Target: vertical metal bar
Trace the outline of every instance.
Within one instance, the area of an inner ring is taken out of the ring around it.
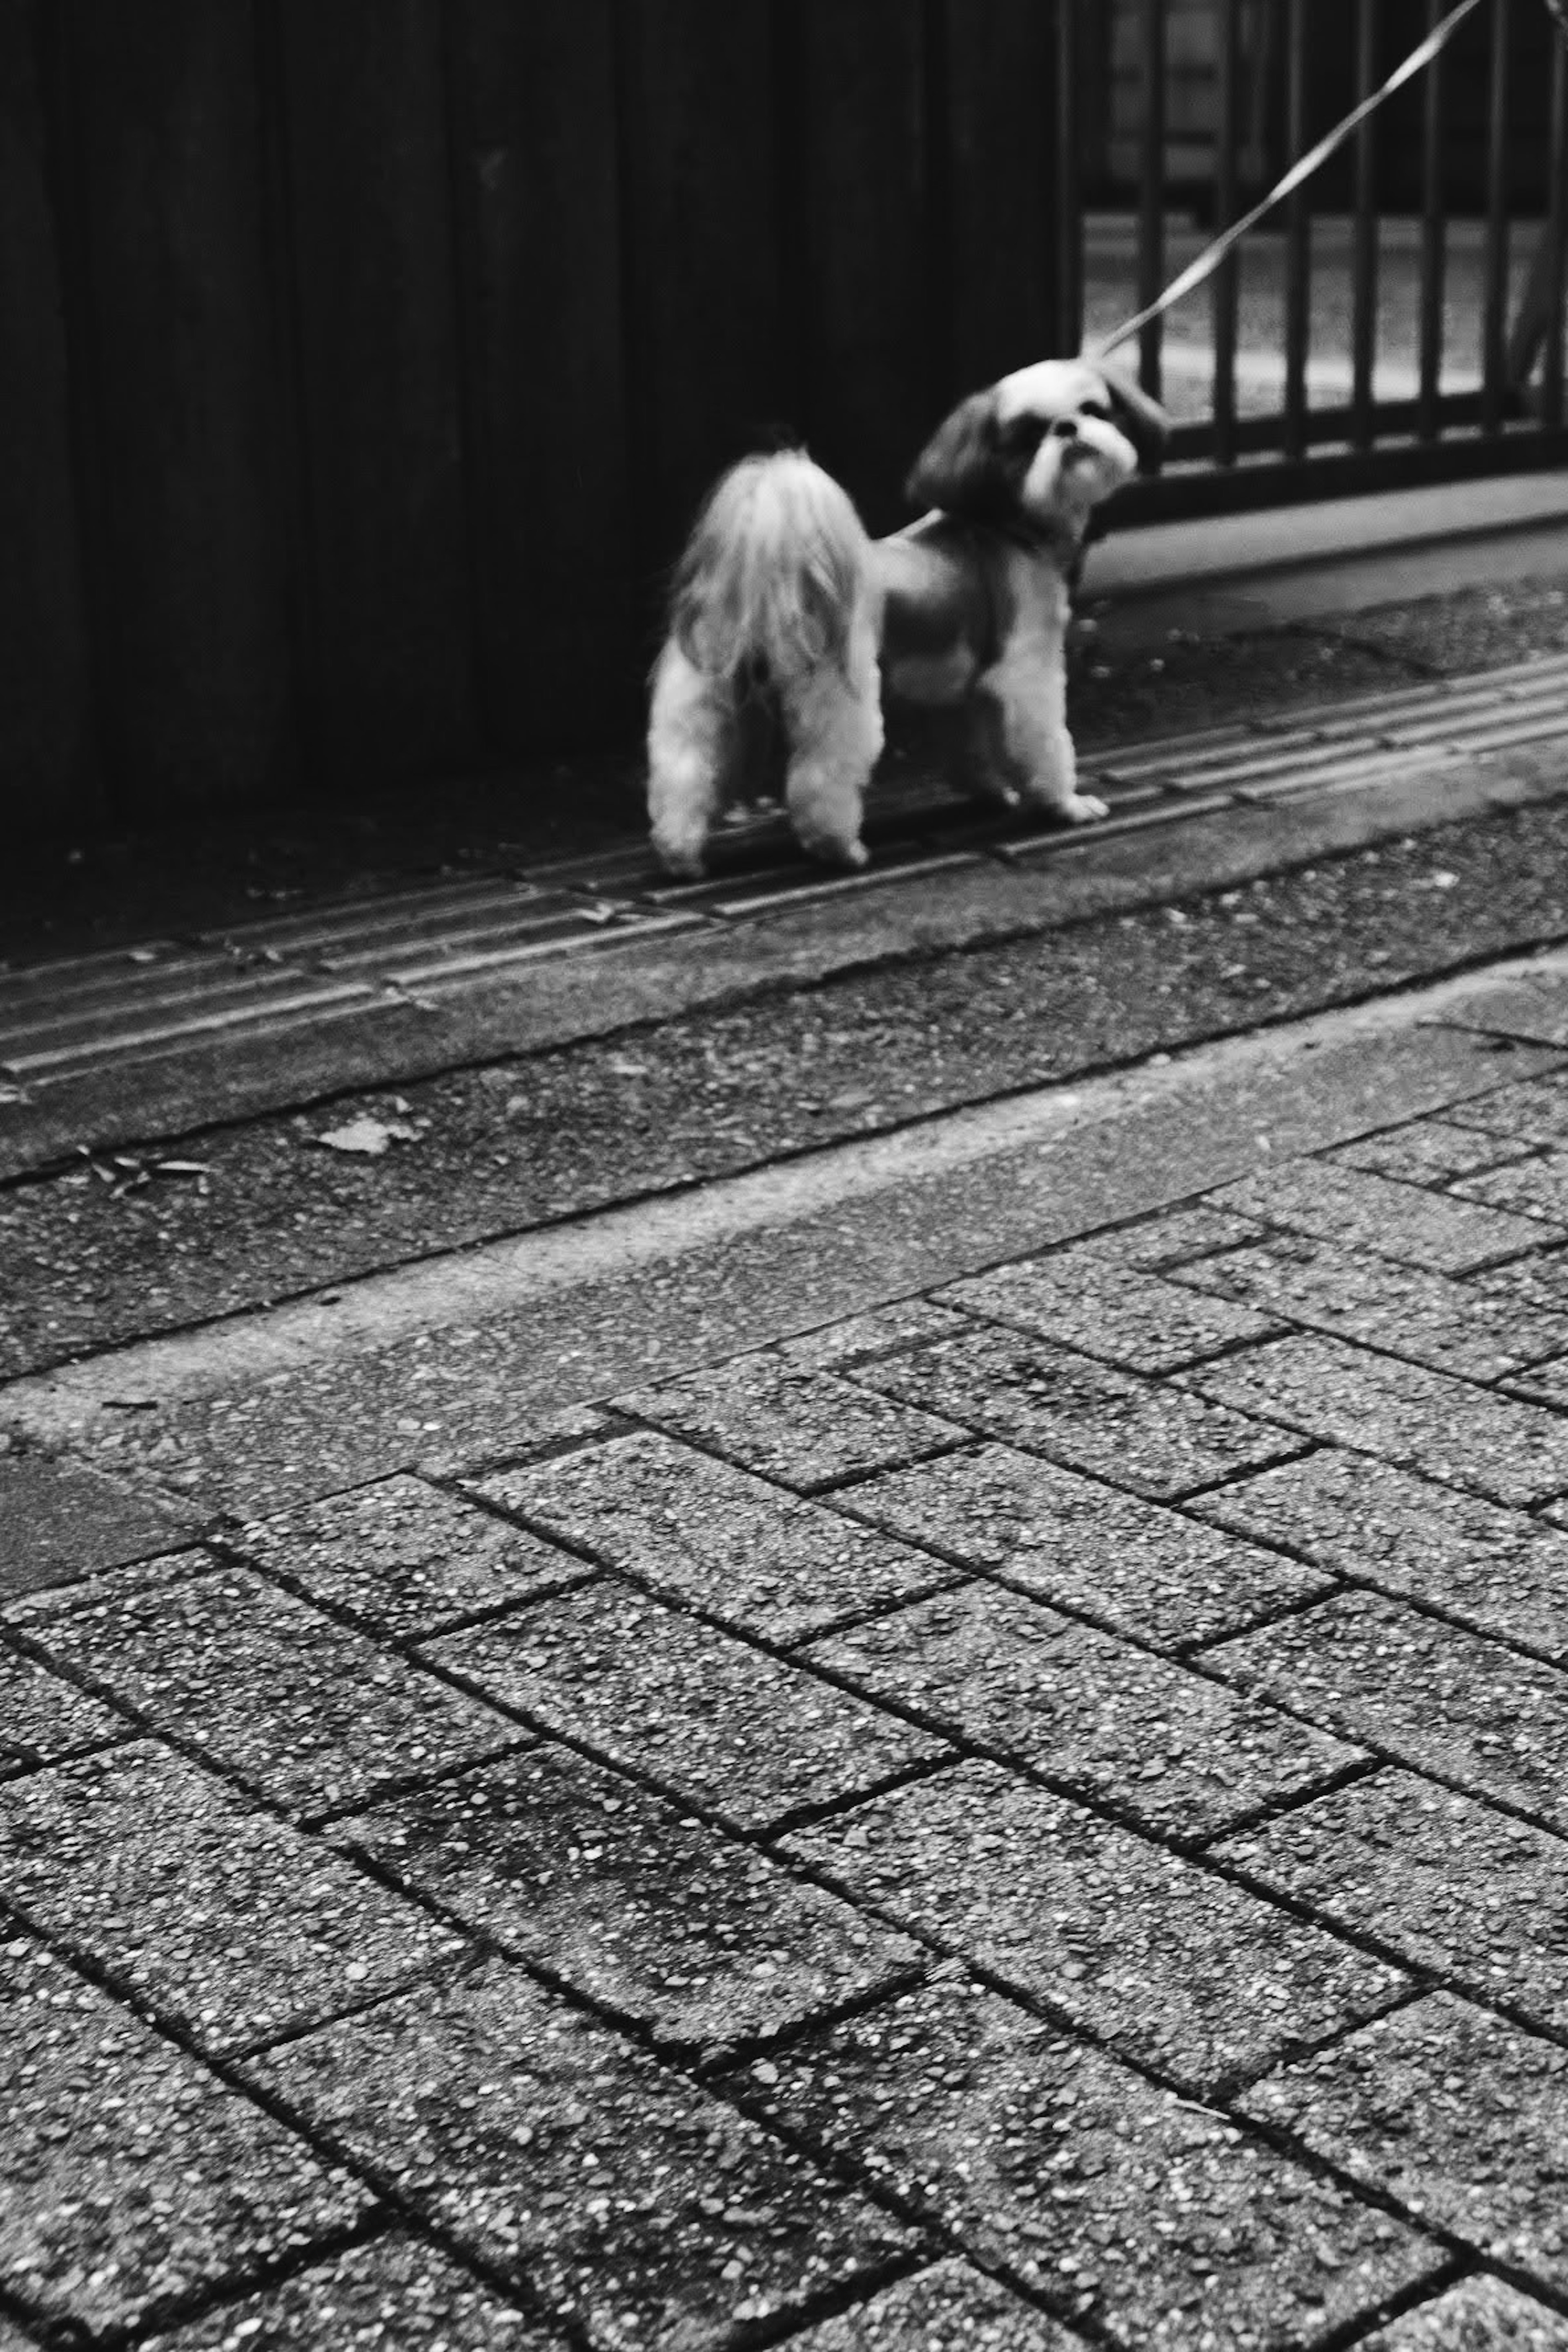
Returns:
[[[1216,227],[1222,228],[1231,221],[1237,210],[1237,154],[1238,122],[1237,93],[1240,0],[1220,0],[1216,12],[1215,192]],[[1214,384],[1213,388],[1215,457],[1220,466],[1233,465],[1236,457],[1236,391],[1235,373],[1239,265],[1235,252],[1224,260],[1213,279]]]
[[[1542,371],[1542,421],[1550,429],[1563,425],[1564,405],[1564,247],[1565,179],[1568,175],[1568,34],[1554,28],[1551,88],[1549,159],[1549,214],[1546,232],[1549,259],[1549,308]]]
[[[1308,451],[1306,373],[1310,334],[1310,217],[1307,189],[1299,187],[1287,201],[1285,229],[1285,349],[1286,362],[1284,451],[1288,458],[1300,458]],[[1306,149],[1306,0],[1288,0],[1287,32],[1287,155],[1293,161]]]
[[[1083,331],[1083,227],[1079,148],[1079,87],[1078,0],[1057,0],[1057,200],[1058,282],[1059,310],[1058,351],[1070,355],[1081,349]]]
[[[1375,116],[1363,121],[1356,134],[1354,156],[1352,309],[1352,445],[1360,451],[1372,447],[1374,437],[1373,391],[1376,332],[1378,238],[1376,203]],[[1358,0],[1356,75],[1357,102],[1370,95],[1375,86],[1380,0]]]
[[[1497,434],[1502,425],[1506,380],[1505,347],[1508,263],[1508,58],[1510,26],[1510,0],[1492,0],[1489,95],[1487,159],[1487,207],[1482,307],[1482,373],[1481,424],[1484,432]]]
[[[1444,336],[1446,226],[1442,170],[1443,78],[1444,58],[1440,52],[1426,68],[1423,124],[1423,203],[1419,289],[1419,383],[1417,398],[1417,436],[1424,441],[1436,440],[1440,435],[1439,390]],[[1447,0],[1427,0],[1427,31],[1432,31],[1447,10]]]
[[[1139,226],[1137,309],[1148,308],[1159,295],[1164,281],[1164,191],[1166,122],[1165,94],[1166,55],[1165,30],[1167,0],[1142,0],[1141,23],[1143,56],[1143,110],[1141,201]],[[1163,317],[1156,317],[1144,327],[1140,336],[1140,378],[1145,391],[1158,400],[1162,387]]]

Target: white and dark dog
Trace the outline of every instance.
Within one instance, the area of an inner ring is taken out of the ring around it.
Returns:
[[[1079,824],[1105,814],[1104,803],[1077,790],[1074,748],[1066,723],[1065,641],[1070,585],[1091,511],[1164,445],[1164,414],[1135,386],[1085,361],[1047,361],[1020,370],[962,403],[942,425],[908,477],[907,496],[930,510],[907,530],[873,542],[844,489],[799,449],[746,458],[720,479],[699,518],[674,577],[668,636],[654,672],[648,738],[648,794],[654,848],[667,870],[682,877],[700,875],[709,830],[728,802],[747,796],[759,744],[782,735],[786,812],[803,848],[826,861],[858,867],[868,857],[860,835],[864,793],[883,741],[882,699],[964,709],[967,784],[979,793]]]

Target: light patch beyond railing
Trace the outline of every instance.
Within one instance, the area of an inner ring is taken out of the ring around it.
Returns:
[[[398,1013],[416,1021],[488,986],[505,984],[544,959],[580,956],[664,933],[742,925],[786,909],[990,865],[1023,867],[1092,851],[1096,843],[1223,809],[1399,783],[1485,754],[1568,738],[1568,654],[1324,706],[1289,719],[1264,719],[1085,754],[1084,782],[1110,803],[1109,820],[1085,829],[1026,831],[923,778],[878,793],[870,809],[874,864],[858,875],[827,875],[803,860],[777,815],[751,820],[721,837],[720,875],[678,885],[658,874],[642,844],[533,869],[528,878],[489,876],[325,904],[182,940],[165,939],[0,975],[0,1075],[26,1097],[119,1062],[153,1058],[206,1043],[269,1039],[344,1020]]]

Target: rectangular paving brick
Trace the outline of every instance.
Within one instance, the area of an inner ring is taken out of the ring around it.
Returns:
[[[1555,1150],[1490,1171],[1457,1180],[1451,1189],[1456,1196],[1545,1224],[1552,1238],[1562,1239],[1568,1225],[1568,1152]]]
[[[405,1983],[464,1949],[460,1939],[319,1844],[247,1804],[229,1788],[156,1743],[142,1740],[0,1790],[0,1877],[11,1900],[39,1927],[88,1957],[143,2004],[209,2052],[225,2053],[310,2024]]]
[[[0,1606],[27,1591],[60,1585],[121,1562],[166,1551],[184,1540],[193,1517],[154,1507],[141,1496],[81,1465],[33,1454],[0,1454]]]
[[[1568,1675],[1480,1636],[1443,1624],[1379,1594],[1346,1593],[1331,1597],[1293,1617],[1218,1645],[1205,1654],[1209,1664],[1242,1687],[1268,1695],[1319,1723],[1483,1796],[1493,1797],[1559,1830],[1568,1830]]]
[[[1568,1143],[1568,1086],[1559,1072],[1546,1075],[1498,1087],[1453,1106],[1445,1115],[1456,1124],[1483,1129],[1495,1135],[1530,1144]]]
[[[26,2315],[82,2340],[154,2321],[172,2302],[234,2284],[362,2219],[374,2201],[342,2169],[323,2166],[304,2142],[42,1948],[17,1937],[0,1947],[0,2276]]]
[[[943,1753],[944,1743],[789,1664],[615,1583],[605,1580],[433,1643],[429,1655],[470,1684],[555,1731],[639,1772],[745,1832],[764,1830],[797,1811],[875,1785],[916,1762]]]
[[[833,1370],[861,1359],[875,1356],[918,1339],[946,1336],[964,1328],[964,1318],[954,1310],[918,1297],[858,1315],[779,1343],[776,1353],[794,1368]]]
[[[1525,1311],[1568,1315],[1568,1251],[1554,1248],[1469,1278],[1470,1286],[1494,1297],[1513,1301]]]
[[[1405,1989],[1407,1978],[1203,1868],[993,1764],[970,1761],[791,1835],[784,1850],[802,1857],[856,1898],[990,1972],[1137,2061],[1200,2093],[1264,2071],[1285,2053],[1379,2011]]]
[[[1531,1147],[1506,1133],[1490,1132],[1483,1123],[1462,1124],[1477,1106],[1458,1106],[1452,1118],[1429,1117],[1342,1145],[1325,1156],[1330,1165],[1349,1167],[1415,1183],[1445,1184],[1456,1178],[1523,1156]]]
[[[1178,1511],[1143,1500],[1001,1444],[983,1445],[857,1484],[836,1497],[836,1507],[915,1541],[931,1544],[967,1569],[1000,1575],[1043,1600],[1062,1604],[1159,1646],[1176,1648],[1233,1632],[1328,1586],[1329,1579],[1278,1551],[1215,1533]]]
[[[1324,1160],[1302,1160],[1247,1177],[1209,1195],[1214,1205],[1232,1208],[1264,1223],[1354,1247],[1419,1267],[1458,1275],[1541,1246],[1543,1235],[1537,1221]]]
[[[1560,1412],[1568,1406],[1568,1358],[1559,1358],[1553,1361],[1538,1365],[1510,1379],[1503,1384],[1504,1393],[1529,1402],[1544,1404]],[[1549,1507],[1555,1515],[1559,1506]]]
[[[1211,1852],[1352,1934],[1373,1938],[1404,1960],[1443,1976],[1482,2000],[1496,2001],[1552,2030],[1568,2032],[1568,1843],[1414,1775],[1391,1768],[1219,1842]]]
[[[1092,1260],[1146,1272],[1164,1272],[1215,1249],[1235,1246],[1259,1237],[1262,1228],[1253,1220],[1205,1204],[1163,1211],[1155,1215],[1093,1234],[1070,1245],[1070,1255],[1088,1264]]]
[[[900,2280],[865,2304],[830,2318],[790,2339],[793,2352],[1081,2352],[1082,2341],[990,2277],[961,2261],[949,2258]]]
[[[125,1595],[31,1620],[32,1635],[61,1661],[111,1691],[160,1733],[184,1738],[279,1807],[305,1818],[366,1802],[378,1792],[498,1752],[521,1738],[515,1725],[237,1565],[160,1583],[145,1573]]]
[[[923,1405],[984,1434],[1022,1445],[1153,1499],[1171,1499],[1301,1448],[1280,1431],[1189,1392],[1102,1364],[1075,1350],[1002,1329],[979,1327],[969,1337],[920,1347],[858,1369],[857,1380],[884,1393]]]
[[[1275,1341],[1181,1376],[1208,1398],[1276,1421],[1308,1435],[1377,1456],[1448,1485],[1468,1488],[1506,1505],[1526,1507],[1568,1489],[1568,1423],[1539,1406],[1496,1396],[1447,1375],[1389,1360],[1331,1339],[1309,1336]]]
[[[383,1869],[447,1911],[668,2043],[711,2047],[764,2037],[889,1984],[916,1962],[915,1948],[837,1899],[627,1780],[563,1748],[547,1747],[439,1784],[337,1825],[333,1836],[370,1853]]]
[[[1212,2352],[1251,2346],[1310,2348],[1350,2329],[1393,2294],[1436,2273],[1442,2251],[1405,2225],[1290,2162],[1220,2116],[1177,2103],[1102,2053],[1064,2038],[999,1997],[952,1978],[796,2043],[768,2064],[731,2077],[731,2088],[760,2116],[861,2168],[989,2266],[995,2265],[1105,2340],[1133,2352]],[[912,2352],[923,2336],[868,2339]]]
[[[1364,2341],[1364,2352],[1568,2352],[1568,2320],[1492,2275],[1477,2273],[1409,2311]]]
[[[1177,1279],[1221,1297],[1246,1304],[1275,1317],[1406,1358],[1415,1362],[1478,1381],[1496,1380],[1568,1349],[1568,1316],[1522,1307],[1470,1283],[1302,1236],[1282,1234],[1262,1244],[1205,1259],[1183,1271]]]
[[[642,1431],[536,1465],[494,1475],[478,1482],[476,1490],[665,1596],[775,1643],[791,1643],[952,1580],[952,1571],[935,1558],[846,1520],[837,1514],[657,1433]]]
[[[221,2307],[149,2341],[145,2352],[358,2352],[358,2347],[382,2347],[395,2352],[564,2352],[563,2337],[525,2319],[520,2310],[434,2248],[397,2231],[333,2257],[255,2295]]]
[[[1318,1568],[1442,1610],[1480,1632],[1497,1634],[1557,1657],[1568,1654],[1568,1538],[1531,1517],[1360,1455],[1329,1448],[1300,1461],[1271,1469],[1194,1502],[1193,1510],[1223,1528],[1300,1551]]]
[[[234,1547],[324,1607],[342,1611],[372,1633],[406,1638],[431,1634],[574,1581],[586,1573],[582,1562],[555,1547],[411,1475],[398,1476],[270,1518],[250,1522],[230,1539]]]
[[[1235,1706],[1230,1694],[1174,1662],[1147,1653],[1023,1595],[984,1581],[926,1601],[811,1645],[805,1655],[880,1701],[906,1709],[936,1730],[1025,1764],[1073,1790],[1110,1804],[1141,1823],[1179,1839],[1205,1835],[1273,1801],[1330,1780],[1356,1760],[1361,1752],[1268,1707]]]
[[[851,1475],[920,1458],[958,1441],[963,1433],[929,1412],[895,1404],[838,1377],[768,1350],[616,1400],[621,1408],[678,1437],[709,1446],[747,1468],[807,1493]]]
[[[132,1727],[123,1717],[31,1659],[0,1646],[0,1780],[127,1738]]]
[[[1218,1296],[1206,1297],[1158,1275],[1117,1263],[1102,1252],[1068,1251],[1005,1266],[950,1285],[936,1297],[970,1312],[1149,1373],[1175,1370],[1241,1340],[1266,1336],[1279,1328],[1270,1316]]]
[[[347,2149],[362,2168],[501,2279],[531,2283],[554,2314],[610,2352],[725,2346],[741,2322],[776,2316],[883,2264],[913,2243],[910,2231],[734,2113],[503,1963],[440,1994],[405,1996],[248,2063],[256,2080]]]
[[[1440,1991],[1394,2013],[1251,2089],[1240,2102],[1243,2111],[1289,2133],[1347,2173],[1394,2196],[1405,2209],[1482,2253],[1562,2292],[1568,2284],[1568,2053],[1447,1993]]]

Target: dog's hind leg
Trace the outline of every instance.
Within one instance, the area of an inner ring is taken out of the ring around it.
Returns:
[[[860,835],[865,791],[882,747],[884,735],[875,633],[868,619],[862,618],[849,635],[845,665],[828,664],[805,671],[780,687],[780,698],[789,751],[784,796],[791,824],[804,849],[824,861],[858,868],[868,860]]]
[[[721,802],[727,769],[734,754],[734,713],[729,687],[699,669],[673,642],[665,647],[654,677],[647,739],[647,793],[653,847],[666,871],[687,879],[703,874],[705,844]]]

